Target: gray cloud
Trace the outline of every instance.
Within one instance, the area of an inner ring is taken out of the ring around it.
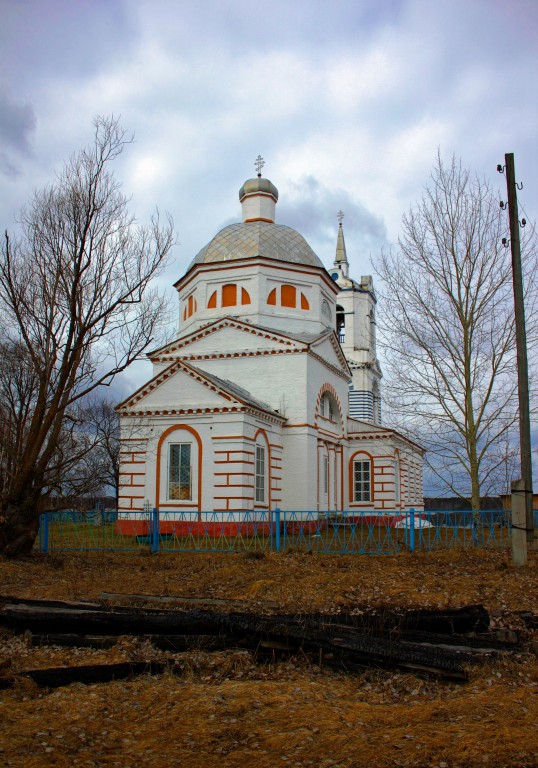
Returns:
[[[353,259],[352,253],[356,253],[362,263],[368,260],[370,253],[379,251],[387,241],[387,231],[382,218],[374,213],[363,203],[346,190],[325,186],[315,177],[310,175],[288,186],[281,198],[277,208],[278,222],[287,224],[298,230],[311,244],[325,263],[329,264],[334,255],[338,225],[337,214],[341,210],[344,214],[344,229],[349,259]]]
[[[5,88],[0,93],[0,171],[9,176],[18,174],[17,156],[21,154],[29,155],[31,151],[30,138],[36,127],[36,118],[33,108],[28,104],[18,103]]]
[[[333,262],[339,209],[345,211],[344,230],[353,276],[369,272],[369,261],[387,241],[397,240],[403,213],[420,198],[439,146],[445,157],[454,153],[506,195],[505,180],[494,171],[506,152],[515,152],[517,178],[525,183],[519,199],[530,221],[538,213],[538,106],[534,74],[538,66],[538,3],[534,0],[453,0],[449,3],[425,0],[274,0],[269,4],[263,0],[154,0],[134,3],[130,0],[14,0],[3,3],[0,31],[2,79],[16,96],[0,104],[0,207],[7,222],[35,187],[49,182],[69,154],[91,141],[91,118],[96,114],[121,114],[123,124],[137,139],[115,166],[136,217],[145,221],[155,205],[173,213],[182,245],[175,250],[175,262],[160,280],[170,285],[179,278],[199,249],[226,223],[240,220],[239,187],[254,171],[253,161],[259,152],[267,159],[266,174],[281,191],[276,220],[300,231],[327,266]]]

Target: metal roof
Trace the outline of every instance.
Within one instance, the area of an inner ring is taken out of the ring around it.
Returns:
[[[324,268],[324,265],[303,237],[295,230],[287,226],[263,221],[231,224],[223,229],[203,248],[199,252],[189,266],[189,270],[197,264],[233,261],[247,259],[259,256],[280,261]]]

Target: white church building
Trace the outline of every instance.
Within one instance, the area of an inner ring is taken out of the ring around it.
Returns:
[[[402,511],[422,508],[422,449],[403,435],[381,425],[380,392],[381,371],[376,355],[375,295],[371,276],[351,279],[341,219],[334,263],[329,272],[299,232],[274,220],[279,193],[271,181],[258,175],[241,186],[242,221],[223,228],[197,255],[176,285],[180,306],[180,331],[175,341],[149,353],[154,377],[118,406],[122,432],[119,508],[127,518],[153,506],[169,514],[221,512],[230,519],[272,510],[326,512]]]

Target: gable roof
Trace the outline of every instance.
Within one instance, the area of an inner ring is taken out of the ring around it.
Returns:
[[[423,454],[427,451],[420,444],[398,431],[381,425],[375,425],[369,422],[347,416],[348,438],[351,443],[363,439],[381,439],[386,438],[395,439],[411,446]]]
[[[299,349],[309,352],[324,364],[347,378],[351,378],[351,373],[346,359],[334,332],[330,328],[320,333],[295,333],[285,332],[264,326],[255,325],[231,316],[227,316],[216,320],[149,353],[148,357],[153,361],[168,361],[174,359],[179,352],[184,358],[188,357],[187,348],[194,345],[201,340],[224,329],[229,328],[258,337],[261,341],[274,343],[281,347],[281,351],[288,351],[292,352]],[[327,343],[330,345],[335,356],[333,361],[327,360],[323,355],[321,349],[315,349]],[[194,354],[192,359],[199,359],[205,357],[203,352]],[[243,349],[242,354],[256,354],[254,350]],[[236,350],[227,354],[239,354]]]
[[[226,316],[215,320],[192,332],[148,353],[148,357],[154,361],[165,359],[170,355],[192,344],[200,339],[209,335],[213,334],[223,328],[234,328],[243,332],[281,343],[293,348],[295,339],[278,331],[251,324],[230,316]]]
[[[136,406],[142,406],[143,400],[160,387],[178,372],[182,372],[194,379],[203,386],[211,390],[217,395],[227,401],[226,405],[252,408],[261,414],[285,421],[286,418],[266,404],[256,398],[246,390],[233,382],[221,379],[200,369],[181,359],[177,359],[117,406],[116,410],[120,412]],[[181,409],[181,404],[179,400],[177,408]]]

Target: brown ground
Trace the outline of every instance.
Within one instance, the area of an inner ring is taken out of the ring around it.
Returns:
[[[407,674],[373,670],[352,676],[320,669],[303,658],[257,666],[247,651],[177,654],[184,673],[87,686],[77,684],[48,693],[22,681],[16,689],[0,692],[0,764],[33,768],[80,766],[220,767],[268,766],[426,766],[433,768],[464,766],[538,766],[538,660],[532,649],[537,639],[524,630],[519,611],[538,611],[538,554],[533,553],[528,568],[514,570],[506,554],[479,550],[471,552],[385,556],[268,555],[259,560],[242,555],[51,555],[18,562],[0,561],[0,594],[22,597],[97,598],[102,591],[226,598],[243,602],[246,610],[333,611],[371,606],[458,606],[481,601],[491,613],[494,625],[520,630],[526,644],[522,653],[472,668],[468,684],[444,683]],[[138,640],[123,638],[109,651],[33,647],[6,634],[0,636],[0,657],[14,670],[111,660],[160,658],[160,652]]]

